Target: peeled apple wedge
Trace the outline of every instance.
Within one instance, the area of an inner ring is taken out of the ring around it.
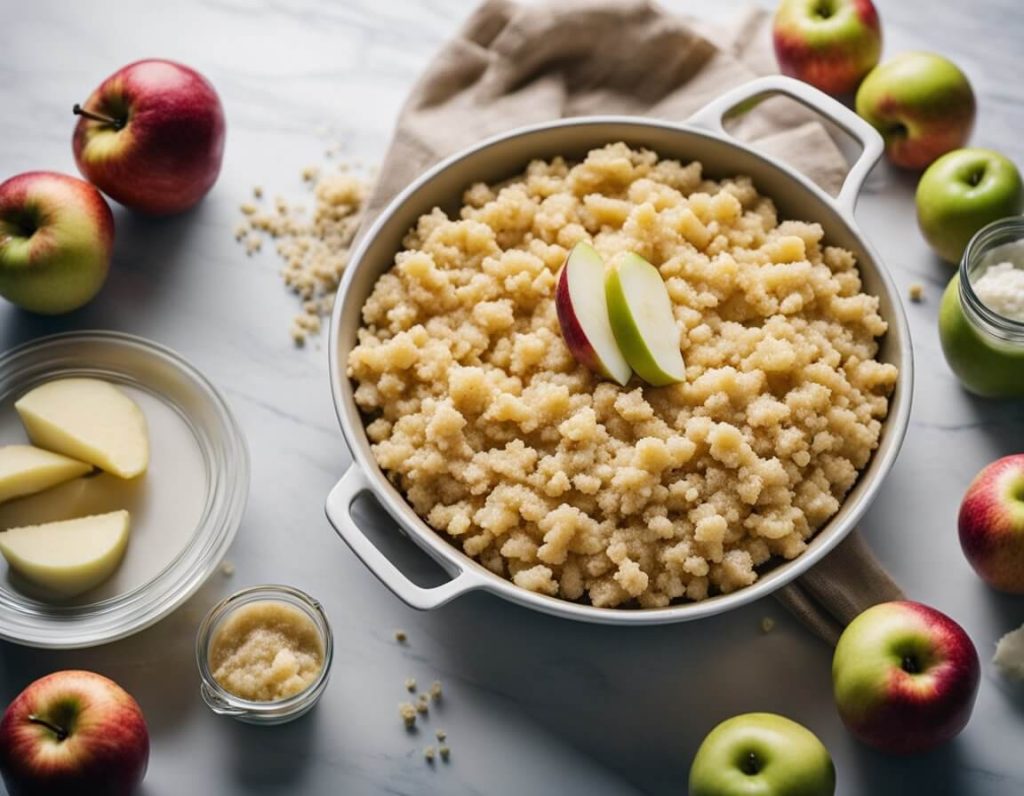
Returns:
[[[662,386],[685,381],[685,370],[680,348],[680,328],[673,315],[671,301],[662,276],[654,266],[635,253],[625,253],[616,258],[607,271],[604,284],[610,324],[615,338],[627,362],[642,379],[654,386]]]
[[[0,550],[10,566],[27,580],[65,597],[72,597],[92,588],[108,578],[120,564],[128,542],[130,519],[129,512],[121,511],[45,524],[11,529],[0,533]]]
[[[122,391],[108,382],[89,378],[67,378],[46,383],[32,390],[14,404],[33,443],[38,446],[87,462],[122,478],[133,478],[145,472],[149,458],[148,432],[144,415],[138,405]]]
[[[591,245],[580,242],[572,249],[560,273],[556,289],[556,309],[562,333],[568,348],[577,361],[602,376],[625,386],[630,379],[631,369],[617,344],[610,325],[604,286],[605,264],[599,253]]]
[[[82,475],[92,470],[91,465],[45,450],[28,445],[8,445],[0,447],[0,503],[16,498],[37,493]]]

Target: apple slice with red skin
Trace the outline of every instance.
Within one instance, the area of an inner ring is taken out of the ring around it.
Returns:
[[[605,264],[599,253],[589,244],[581,242],[576,245],[569,254],[559,276],[556,292],[556,310],[564,339],[575,359],[594,372],[623,386],[628,383],[632,371],[617,343],[611,327],[605,291]]]
[[[660,272],[642,257],[632,252],[620,255],[606,272],[605,289],[609,317],[613,334],[627,362],[639,376],[653,386],[662,386],[685,381],[685,369],[680,347],[680,328],[673,315],[671,300]]]

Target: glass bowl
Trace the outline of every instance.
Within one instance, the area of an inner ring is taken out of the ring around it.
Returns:
[[[249,490],[249,458],[243,434],[223,397],[204,376],[174,351],[140,338],[116,332],[75,332],[47,337],[16,347],[0,357],[0,444],[27,441],[12,404],[30,389],[58,377],[96,377],[116,384],[135,399],[145,413],[150,433],[151,460],[148,472],[139,479],[121,481],[105,474],[76,481],[0,506],[0,528],[66,518],[67,507],[57,508],[56,489],[78,505],[77,515],[127,508],[132,514],[132,529],[127,552],[118,570],[103,584],[73,600],[53,601],[11,572],[0,568],[0,638],[33,647],[74,648],[98,645],[131,635],[165,617],[192,595],[217,567],[235,536],[242,517]]]
[[[216,714],[231,717],[246,723],[268,725],[279,724],[294,720],[307,712],[318,702],[328,683],[333,656],[333,633],[325,611],[320,603],[300,590],[285,585],[265,585],[246,588],[221,601],[210,610],[198,630],[196,642],[196,658],[201,680],[201,696],[209,708]],[[246,605],[261,601],[284,603],[300,610],[312,621],[319,633],[323,651],[323,665],[315,679],[302,691],[284,699],[269,701],[254,701],[241,698],[224,689],[214,678],[210,666],[211,644],[222,622],[238,609]]]

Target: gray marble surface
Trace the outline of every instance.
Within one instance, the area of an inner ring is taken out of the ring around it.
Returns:
[[[73,173],[70,107],[119,65],[147,55],[176,58],[203,71],[220,90],[229,116],[229,139],[222,178],[206,202],[182,217],[156,222],[117,211],[116,263],[107,288],[91,306],[68,317],[45,320],[0,306],[0,348],[59,330],[102,327],[141,334],[176,348],[208,374],[228,396],[247,434],[253,460],[253,489],[245,520],[229,557],[237,569],[231,578],[218,574],[172,617],[131,639],[93,650],[51,653],[0,644],[0,702],[5,703],[33,678],[63,667],[89,667],[115,678],[138,697],[150,722],[154,750],[144,792],[149,796],[257,794],[682,794],[690,758],[706,731],[728,715],[754,710],[779,711],[813,728],[830,748],[838,765],[840,794],[945,794],[996,796],[1024,792],[1024,693],[1007,685],[988,662],[997,637],[1024,621],[1024,600],[996,596],[978,581],[959,553],[954,519],[962,492],[977,469],[999,455],[1024,450],[1022,405],[972,399],[960,389],[943,362],[936,334],[937,300],[951,272],[931,256],[915,229],[912,178],[878,167],[859,206],[858,219],[903,288],[916,281],[926,285],[925,302],[908,306],[918,364],[914,414],[903,453],[863,525],[870,542],[912,596],[948,612],[968,629],[983,656],[984,679],[974,719],[957,742],[909,761],[884,757],[854,742],[834,713],[829,674],[830,650],[795,624],[770,600],[698,624],[634,629],[589,626],[541,616],[478,593],[432,613],[419,614],[398,603],[354,558],[325,522],[322,501],[349,461],[330,402],[325,348],[294,349],[286,330],[295,302],[280,285],[273,254],[248,259],[231,237],[240,203],[257,182],[273,192],[301,195],[300,168],[321,159],[326,126],[351,155],[372,162],[382,153],[402,98],[435,49],[470,11],[471,0],[302,0],[142,2],[33,0],[7,9],[0,30],[0,177],[39,167]],[[324,601],[339,642],[331,684],[318,710],[291,726],[262,730],[215,717],[200,702],[192,649],[196,625],[212,603],[238,587],[269,581],[297,584]],[[1019,75],[1024,9],[1017,0],[980,0],[974,3],[880,0],[888,54],[911,48],[929,48],[952,56],[974,80],[981,107],[975,143],[996,147],[1024,165],[1024,98]],[[447,698],[418,738],[405,734],[395,711],[408,676],[445,682]],[[451,738],[452,763],[428,768],[420,751],[442,725]],[[740,6],[735,0],[698,4],[678,1],[675,8],[725,18]],[[360,508],[367,524],[386,525],[372,503]],[[392,641],[396,626],[408,630],[408,647]],[[777,620],[773,633],[758,632],[764,616]]]

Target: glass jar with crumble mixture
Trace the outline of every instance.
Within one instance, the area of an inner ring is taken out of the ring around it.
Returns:
[[[993,267],[1007,262],[1017,269],[1024,269],[1024,217],[1018,216],[999,220],[986,226],[973,237],[966,248],[957,274],[950,282],[943,296],[939,314],[939,329],[942,348],[949,365],[967,390],[982,396],[993,397],[1024,397],[1024,318],[1006,316],[983,301],[976,288],[980,279]]]
[[[302,591],[287,586],[267,585],[243,589],[214,606],[201,624],[197,635],[196,650],[203,700],[213,712],[253,724],[279,724],[298,718],[314,706],[326,688],[333,654],[333,634],[321,604]]]

